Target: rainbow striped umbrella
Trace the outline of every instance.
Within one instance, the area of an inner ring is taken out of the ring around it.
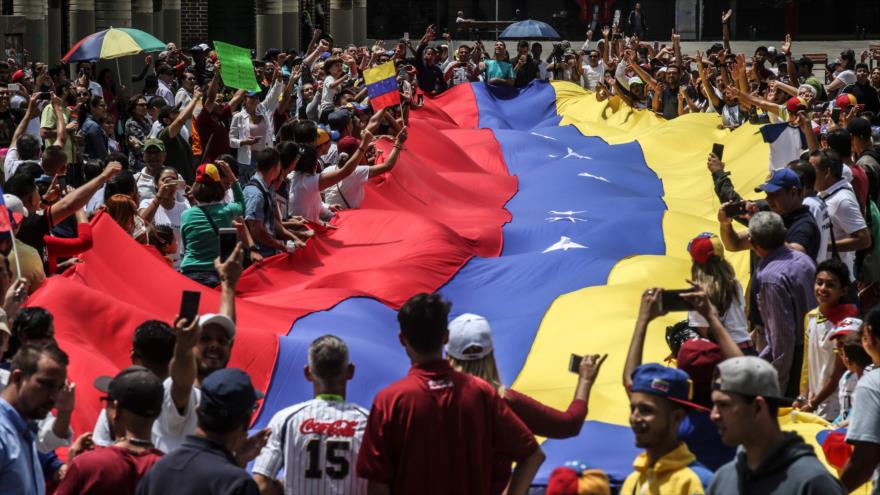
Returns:
[[[111,28],[99,31],[84,38],[74,45],[61,61],[70,62],[88,61],[102,59],[112,59],[144,52],[157,52],[165,49],[165,44],[153,36],[141,30],[129,28]]]

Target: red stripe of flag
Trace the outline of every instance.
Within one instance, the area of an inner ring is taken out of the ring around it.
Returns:
[[[390,106],[399,105],[401,101],[399,91],[393,91],[377,97],[370,100],[372,107],[374,111],[378,111],[386,107]]]

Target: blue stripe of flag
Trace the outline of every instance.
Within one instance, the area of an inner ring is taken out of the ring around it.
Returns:
[[[396,79],[396,77],[391,77],[386,79],[367,85],[367,93],[370,98],[375,98],[390,92],[398,90]]]

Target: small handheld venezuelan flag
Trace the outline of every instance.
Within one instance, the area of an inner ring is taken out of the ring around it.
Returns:
[[[378,111],[385,107],[392,106],[400,104],[400,95],[396,79],[395,67],[394,63],[390,61],[386,63],[364,71],[364,77],[367,87],[367,92],[374,111]]]

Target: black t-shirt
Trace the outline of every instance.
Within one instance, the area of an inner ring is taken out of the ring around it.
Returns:
[[[844,89],[844,92],[851,94],[855,96],[859,104],[865,104],[864,110],[869,111],[875,114],[875,117],[880,111],[880,98],[875,88],[868,84],[863,85],[855,84]]]
[[[517,70],[515,74],[515,87],[523,87],[527,85],[539,76],[539,68],[537,64],[534,60],[531,55],[529,55],[526,63]]]
[[[804,247],[808,256],[815,260],[820,247],[821,237],[820,232],[815,220],[808,207],[803,206],[782,217],[787,230],[786,239],[786,243],[795,243]]]
[[[45,209],[41,214],[32,213],[27,217],[23,219],[22,224],[17,235],[18,239],[36,249],[40,254],[45,262],[46,256],[44,236],[50,233],[53,226],[50,216],[49,209]]]
[[[11,139],[17,126],[23,116],[14,110],[9,109],[4,112],[0,112],[0,148],[8,148],[11,144]]]

